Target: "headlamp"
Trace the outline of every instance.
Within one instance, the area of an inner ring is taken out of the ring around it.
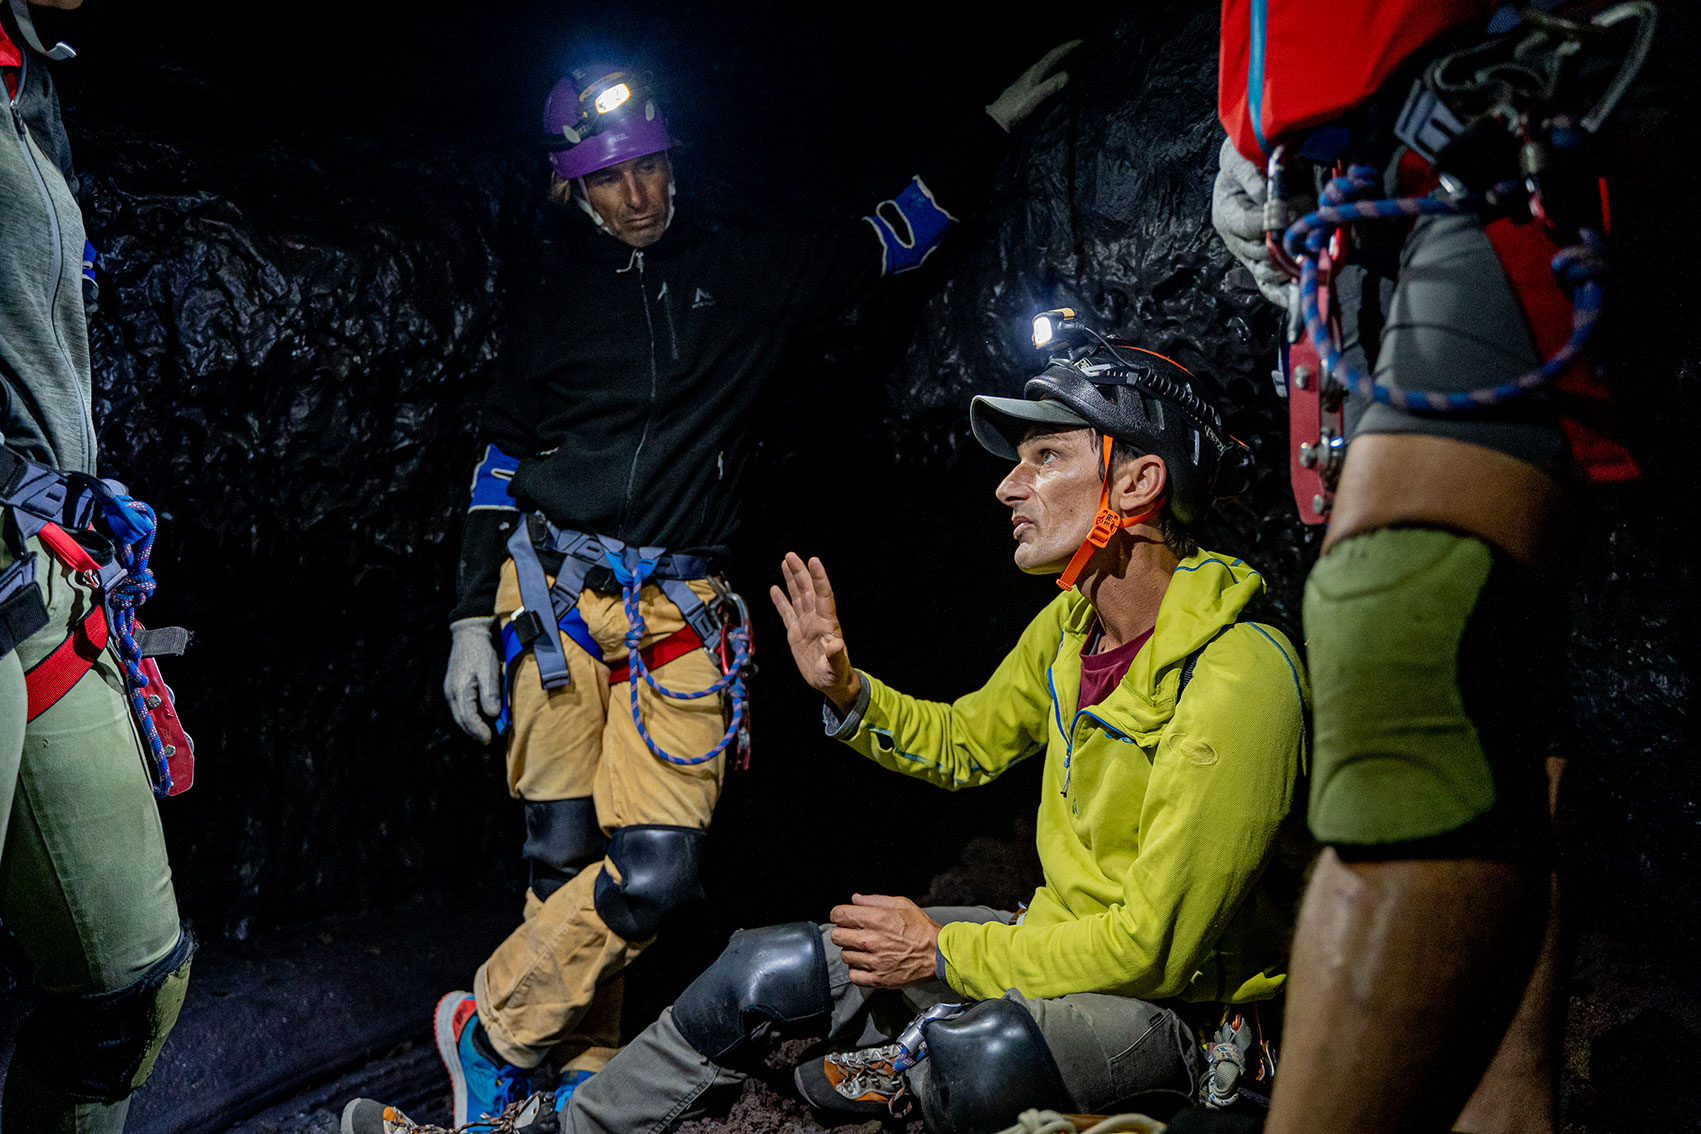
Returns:
[[[1032,344],[1037,349],[1047,348],[1057,343],[1065,329],[1074,329],[1080,327],[1076,312],[1069,308],[1060,308],[1044,312],[1034,317],[1032,324]]]
[[[631,90],[627,83],[620,82],[602,91],[595,97],[594,104],[597,114],[607,114],[621,106],[631,98]]]
[[[577,120],[570,124],[561,124],[558,134],[552,133],[544,141],[545,148],[553,152],[566,150],[613,126],[641,107],[645,118],[653,119],[656,113],[654,102],[647,97],[645,78],[626,72],[616,71],[602,75],[582,88],[578,95]],[[577,81],[582,73],[574,71],[573,78]]]

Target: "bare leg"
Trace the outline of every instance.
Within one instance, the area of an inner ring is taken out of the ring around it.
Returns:
[[[1488,1064],[1526,984],[1542,929],[1545,870],[1482,860],[1409,860],[1346,862],[1326,849],[1308,888],[1295,941],[1283,1056],[1267,1130],[1271,1134],[1402,1134],[1448,1130]]]
[[[1558,1129],[1557,1096],[1558,1055],[1564,1032],[1562,913],[1559,875],[1556,870],[1551,876],[1548,918],[1540,955],[1514,1020],[1491,1064],[1456,1125],[1458,1130],[1477,1134],[1551,1134]],[[1564,760],[1548,759],[1550,809],[1555,805]]]

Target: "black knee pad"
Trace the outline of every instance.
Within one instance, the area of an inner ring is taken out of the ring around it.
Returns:
[[[177,945],[133,983],[116,991],[79,995],[46,994],[18,1031],[17,1056],[46,1087],[78,1100],[112,1104],[126,1098],[147,1078],[181,1007],[197,942],[187,922],[183,924]]]
[[[1002,999],[982,1002],[963,1014],[927,1025],[924,1032],[928,1050],[925,1076],[913,1077],[926,1126],[935,1134],[987,1134],[1012,1126],[1022,1111],[1037,1107],[1069,1112],[1076,1107],[1034,1018],[1020,1004]]]
[[[599,825],[593,800],[589,796],[574,799],[545,801],[526,801],[525,806],[526,836],[521,855],[529,862],[531,890],[543,901],[588,866],[601,860],[608,842]]]
[[[689,986],[672,1007],[675,1024],[692,1047],[715,1062],[723,1062],[759,1033],[774,1027],[801,1029],[809,1024],[825,1020],[831,1010],[827,963],[818,925],[800,922],[736,932],[720,957]]]
[[[664,916],[690,898],[703,896],[699,879],[705,834],[701,829],[658,825],[621,827],[613,833],[605,855],[618,869],[622,880],[616,883],[604,869],[595,885],[594,905],[598,914],[613,932],[630,941],[640,941],[655,936]]]

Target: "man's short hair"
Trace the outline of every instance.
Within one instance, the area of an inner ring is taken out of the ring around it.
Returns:
[[[1159,515],[1158,523],[1163,540],[1168,549],[1179,558],[1184,559],[1198,552],[1199,544],[1197,537],[1176,519],[1166,498]],[[1125,462],[1147,453],[1122,440],[1115,440],[1111,451],[1111,467],[1113,471]],[[1102,435],[1095,431],[1095,439],[1102,447]],[[1166,478],[1171,475],[1166,463]]]

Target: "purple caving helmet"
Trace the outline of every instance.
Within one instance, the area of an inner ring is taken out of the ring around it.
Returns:
[[[582,71],[558,81],[545,102],[543,122],[551,165],[558,177],[569,181],[630,159],[669,149],[673,144],[665,119],[637,76],[621,71],[609,71],[583,85]],[[622,86],[627,93],[613,100]],[[606,99],[614,105],[599,106]]]

